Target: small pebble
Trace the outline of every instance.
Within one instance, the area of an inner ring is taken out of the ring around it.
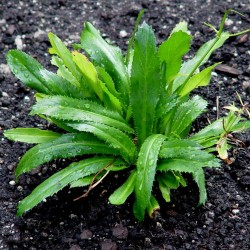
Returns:
[[[240,212],[239,209],[234,209],[233,208],[232,213],[236,215],[237,214]]]
[[[6,33],[9,35],[13,35],[13,34],[15,30],[15,26],[14,25],[10,25],[7,30]]]
[[[245,43],[248,39],[249,34],[248,36],[248,34],[244,34],[244,35],[239,36],[237,40],[238,40],[238,43]]]
[[[32,175],[34,175],[40,173],[41,169],[41,166],[39,166],[36,168],[31,170],[30,173]]]
[[[88,229],[84,230],[83,231],[80,235],[80,238],[83,239],[91,239],[93,235],[93,233]]]
[[[214,218],[215,215],[213,211],[211,211],[208,213],[210,218]]]
[[[9,97],[9,95],[5,92],[3,90],[2,95],[4,97]]]
[[[79,217],[78,216],[74,214],[70,214],[69,216],[71,220],[72,219]]]
[[[38,29],[40,30],[37,30],[34,34],[34,38],[37,38],[42,35],[46,35],[46,32],[42,30]]]
[[[128,229],[119,224],[120,225],[116,225],[113,229],[112,227],[112,235],[118,239],[126,239],[128,235]]]
[[[13,186],[17,183],[13,180],[12,180],[8,183],[12,186]]]
[[[23,187],[22,186],[18,186],[17,189],[17,190],[21,192],[22,190],[23,192]]]
[[[101,243],[101,250],[116,250],[117,248],[117,247],[116,243],[111,241],[112,240],[106,240],[102,242]]]
[[[232,20],[228,18],[225,22],[225,25],[228,26],[232,25],[234,23],[233,20]]]
[[[150,247],[151,245],[151,239],[147,237],[146,237],[144,241],[145,248],[146,247]]]
[[[22,37],[18,35],[17,37],[16,35],[15,42],[16,46],[18,50],[22,50],[23,48],[23,43],[21,38]]]
[[[0,22],[1,27],[2,25],[6,24],[6,20],[5,19],[1,19]]]
[[[128,33],[124,30],[121,30],[119,33],[119,37],[122,38],[123,38],[127,37]]]
[[[25,96],[24,99],[24,100],[28,102],[29,100],[30,102],[30,97],[29,96]]]
[[[12,171],[13,170],[15,165],[14,164],[10,164],[8,165],[7,166],[8,170]]]
[[[250,88],[250,81],[243,81],[242,84],[242,88],[245,89],[246,89]]]
[[[162,228],[162,224],[159,222],[156,223],[156,228],[161,229]]]
[[[11,73],[11,72],[8,65],[6,64],[2,64],[4,63],[0,64],[0,73],[5,74],[3,75],[7,75]],[[5,93],[7,92],[3,92],[1,93]]]
[[[39,42],[44,42],[48,41],[48,37],[46,32],[44,31],[39,29],[39,30],[34,33],[34,38]]]
[[[79,245],[75,244],[71,246],[70,249],[71,250],[81,250],[82,249]]]
[[[80,36],[78,35],[71,35],[70,34],[69,39],[73,41],[77,41],[80,40]]]

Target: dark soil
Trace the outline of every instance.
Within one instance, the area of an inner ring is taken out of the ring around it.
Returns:
[[[1,135],[0,150],[0,249],[69,249],[73,250],[84,249],[201,249],[249,249],[250,222],[249,218],[250,206],[249,198],[250,174],[250,133],[238,136],[245,144],[244,148],[237,147],[231,151],[232,157],[237,158],[231,166],[222,164],[222,168],[206,170],[208,200],[205,206],[197,208],[198,190],[190,178],[188,188],[183,188],[175,192],[169,205],[162,202],[161,214],[154,220],[147,219],[141,224],[134,219],[132,212],[132,197],[128,204],[118,207],[108,204],[108,197],[125,177],[111,176],[86,198],[77,202],[72,202],[83,190],[70,191],[66,188],[38,206],[21,218],[16,217],[16,207],[19,201],[31,192],[33,188],[57,169],[66,166],[64,161],[56,161],[21,177],[19,183],[13,185],[14,175],[13,170],[22,154],[28,149],[28,145],[10,142],[2,136],[2,131],[14,127],[36,127],[47,128],[48,124],[37,118],[28,116],[33,100],[33,93],[13,77],[6,66],[5,54],[9,49],[16,48],[17,43],[26,52],[38,59],[46,68],[50,68],[48,52],[49,44],[45,33],[52,31],[69,44],[78,42],[84,21],[88,20],[100,29],[102,34],[118,45],[125,51],[138,11],[143,8],[147,11],[143,19],[153,26],[159,42],[166,39],[171,29],[181,20],[187,20],[194,39],[191,54],[205,41],[213,36],[212,32],[201,23],[208,22],[218,26],[224,11],[229,7],[246,14],[243,18],[232,14],[227,22],[227,29],[234,32],[250,27],[250,0],[221,1],[211,0],[162,1],[158,0],[135,1],[47,0],[40,1],[36,0],[8,1],[0,0],[0,131]],[[228,40],[223,48],[214,54],[210,62],[222,61],[225,65],[235,68],[236,72],[229,68],[229,72],[217,71],[213,76],[211,86],[197,92],[209,101],[208,114],[204,116],[194,125],[198,130],[207,122],[207,118],[214,119],[216,115],[216,98],[219,97],[220,113],[223,106],[237,100],[235,92],[239,92],[245,102],[250,102],[250,70],[249,66],[250,50],[250,36],[246,35]],[[128,34],[124,38],[124,30]]]

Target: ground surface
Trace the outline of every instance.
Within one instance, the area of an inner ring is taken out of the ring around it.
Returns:
[[[213,34],[201,23],[208,21],[217,26],[224,11],[228,8],[233,8],[245,14],[246,18],[231,15],[227,23],[227,29],[236,32],[250,27],[250,0],[224,1],[211,0],[161,1],[148,0],[144,1],[98,1],[82,0],[74,1],[60,0],[6,1],[0,0],[0,134],[1,138],[0,145],[0,249],[69,249],[73,250],[84,249],[191,249],[249,249],[250,222],[249,218],[250,206],[249,198],[250,174],[250,133],[237,137],[245,142],[245,148],[236,148],[231,154],[237,159],[232,165],[206,171],[208,198],[206,206],[197,208],[197,189],[190,179],[190,186],[176,191],[171,203],[162,205],[161,216],[155,221],[147,219],[142,223],[137,223],[132,214],[131,202],[125,206],[115,207],[108,204],[107,199],[117,185],[122,181],[112,176],[84,200],[73,203],[73,199],[83,192],[81,189],[70,193],[66,188],[21,218],[15,216],[17,203],[30,192],[34,187],[58,168],[66,164],[61,161],[56,161],[20,178],[19,184],[11,185],[14,178],[13,170],[20,156],[27,150],[28,146],[23,144],[10,142],[2,137],[2,131],[14,127],[39,127],[46,128],[46,124],[37,118],[27,116],[33,101],[32,93],[11,75],[6,66],[5,54],[9,49],[19,47],[39,60],[45,67],[49,68],[49,59],[47,51],[49,47],[46,32],[52,31],[68,43],[78,42],[84,20],[91,21],[107,37],[125,50],[128,38],[131,33],[138,11],[143,8],[147,11],[143,19],[153,26],[159,42],[166,38],[175,24],[181,20],[186,20],[194,37],[192,52],[196,49]],[[249,102],[250,84],[250,70],[249,66],[250,48],[250,36],[230,39],[225,46],[213,55],[211,62],[219,61],[239,71],[230,73],[218,72],[214,74],[211,85],[199,93],[209,101],[209,115],[203,117],[194,125],[199,129],[207,120],[215,117],[216,96],[220,101],[220,107],[236,99],[235,91],[239,92],[245,102]]]

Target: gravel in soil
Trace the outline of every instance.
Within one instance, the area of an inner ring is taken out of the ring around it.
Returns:
[[[249,249],[250,224],[249,219],[250,206],[249,199],[250,173],[250,134],[238,135],[238,139],[246,143],[244,148],[238,147],[230,152],[236,160],[232,165],[223,165],[218,169],[206,169],[208,200],[204,207],[196,207],[199,192],[191,179],[188,180],[190,185],[175,192],[169,205],[162,202],[161,214],[154,220],[147,219],[139,224],[132,215],[132,197],[126,205],[117,207],[108,204],[108,197],[119,183],[124,180],[125,176],[111,176],[85,199],[73,203],[73,199],[84,192],[78,189],[71,191],[65,189],[38,206],[21,218],[16,218],[16,206],[21,199],[30,193],[33,188],[57,169],[65,166],[66,162],[58,160],[21,177],[16,184],[13,171],[20,157],[28,149],[27,145],[6,140],[3,136],[3,130],[16,127],[33,127],[48,128],[50,125],[35,117],[27,116],[34,101],[33,93],[12,76],[6,64],[5,55],[9,49],[19,48],[38,59],[46,68],[54,70],[49,64],[47,32],[51,31],[55,33],[70,45],[78,40],[84,21],[88,20],[101,30],[102,35],[120,47],[125,51],[138,11],[143,8],[146,10],[144,18],[155,30],[159,43],[166,39],[174,25],[182,20],[188,21],[194,39],[190,56],[203,42],[212,37],[212,32],[201,23],[206,22],[218,25],[226,8],[232,8],[245,14],[244,18],[232,14],[226,22],[226,28],[233,33],[249,27],[250,5],[248,0],[226,1],[207,0],[165,1],[154,0],[138,1],[124,1],[56,0],[32,1],[24,0],[22,1],[0,1],[0,134],[0,249],[68,249],[72,250],[85,249],[100,249],[104,250],[121,249]],[[199,119],[194,125],[194,129],[200,129],[207,123],[207,119],[214,119],[217,114],[215,98],[219,99],[220,113],[224,112],[221,107],[233,101],[237,103],[236,90],[245,102],[249,102],[250,84],[249,56],[250,52],[250,38],[248,34],[236,38],[232,38],[212,56],[210,63],[222,61],[224,66],[213,73],[211,86],[195,91],[209,101],[208,113]]]

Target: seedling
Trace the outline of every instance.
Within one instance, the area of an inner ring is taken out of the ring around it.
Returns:
[[[187,184],[182,173],[191,173],[200,191],[199,204],[205,204],[206,198],[204,167],[220,167],[220,160],[211,152],[218,151],[221,158],[225,159],[229,145],[227,134],[250,128],[250,122],[245,120],[237,109],[231,109],[228,115],[215,121],[197,133],[190,135],[193,121],[206,110],[207,103],[202,97],[189,95],[193,90],[209,83],[212,71],[218,63],[199,70],[208,60],[213,51],[221,47],[228,38],[235,35],[222,30],[230,10],[225,13],[218,31],[213,27],[216,32],[215,38],[205,43],[192,59],[182,63],[182,58],[189,50],[192,38],[185,22],[178,23],[166,41],[157,47],[154,33],[151,27],[145,22],[139,27],[142,12],[140,12],[125,58],[120,49],[107,43],[93,25],[86,21],[81,37],[81,43],[74,46],[75,50],[71,52],[55,34],[49,33],[49,39],[52,47],[49,51],[52,55],[51,63],[58,68],[57,73],[47,71],[33,58],[21,51],[11,49],[7,55],[7,62],[13,73],[27,86],[35,90],[36,103],[32,108],[31,115],[37,115],[59,127],[64,132],[60,133],[36,128],[18,128],[5,131],[5,136],[12,140],[38,144],[26,152],[19,162],[15,171],[16,177],[52,160],[62,158],[83,157],[80,161],[72,163],[67,167],[57,172],[35,188],[18,206],[18,216],[31,209],[39,203],[68,185],[72,188],[90,185],[87,193],[83,194],[84,197],[109,174],[115,171],[129,173],[127,180],[108,198],[111,203],[117,205],[123,204],[132,193],[134,194],[134,214],[139,221],[143,220],[147,210],[151,218],[155,210],[159,209],[158,202],[152,191],[153,185],[158,187],[164,199],[169,203],[171,190]],[[80,53],[80,49],[84,50],[84,54]]]

